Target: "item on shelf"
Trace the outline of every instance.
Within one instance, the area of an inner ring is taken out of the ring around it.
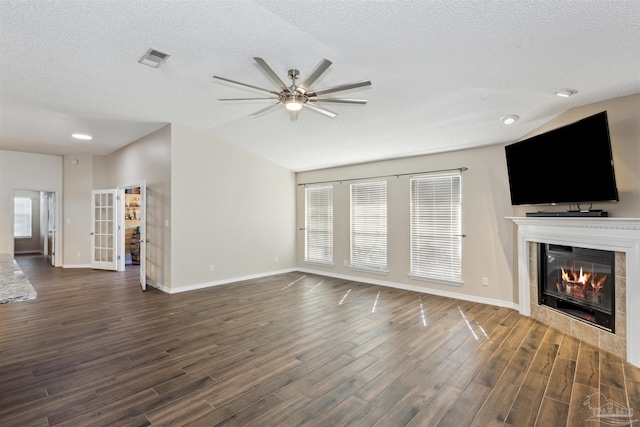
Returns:
[[[138,225],[133,232],[131,238],[131,256],[132,264],[140,265],[140,228]]]

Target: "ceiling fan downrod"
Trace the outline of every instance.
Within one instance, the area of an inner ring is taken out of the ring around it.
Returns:
[[[307,103],[309,99],[305,94],[297,90],[296,79],[299,78],[299,70],[295,69],[289,69],[288,72],[288,77],[292,80],[292,84],[289,89],[291,93],[283,93],[280,97],[280,101],[284,103],[287,110],[292,111],[299,111],[302,107],[302,105]]]

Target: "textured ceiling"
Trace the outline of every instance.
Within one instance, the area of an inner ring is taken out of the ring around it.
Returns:
[[[242,147],[295,171],[412,155],[434,153],[515,140],[572,107],[640,92],[640,1],[596,0],[585,2],[525,1],[294,1],[86,0],[82,1],[0,0],[0,149],[57,154],[86,153],[107,154],[168,123],[183,123],[209,133],[217,140]],[[283,107],[251,119],[248,115],[269,105],[270,101],[219,102],[216,98],[261,96],[265,94],[210,78],[214,74],[268,89],[277,87],[251,58],[261,56],[286,83],[288,68],[299,68],[302,80],[325,57],[334,64],[312,87],[316,89],[370,78],[372,86],[333,95],[369,99],[368,105],[323,104],[340,115],[332,119],[305,108],[294,122]],[[150,47],[172,55],[158,70],[136,62]],[[87,132],[95,137],[89,144],[70,139],[73,132]],[[498,118],[512,113],[522,117],[515,125],[504,126]],[[568,99],[554,96],[562,88],[578,89],[578,94]]]

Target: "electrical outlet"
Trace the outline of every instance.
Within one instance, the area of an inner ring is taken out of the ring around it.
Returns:
[[[77,257],[81,257],[81,252],[77,252]]]
[[[344,266],[348,266],[348,260],[344,260]]]
[[[209,270],[210,272],[214,272],[215,271],[215,267],[212,263],[210,266],[209,264]]]
[[[484,286],[488,286],[488,279],[487,277],[483,277],[482,280],[482,285]]]
[[[276,257],[278,256],[274,257],[274,262],[277,263],[278,263],[278,257]]]

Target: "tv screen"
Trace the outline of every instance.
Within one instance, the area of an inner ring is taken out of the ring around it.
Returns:
[[[605,111],[570,124],[507,146],[505,147],[510,189],[512,205],[528,205],[568,203],[573,204],[609,201],[619,201],[618,197],[606,110]]]

